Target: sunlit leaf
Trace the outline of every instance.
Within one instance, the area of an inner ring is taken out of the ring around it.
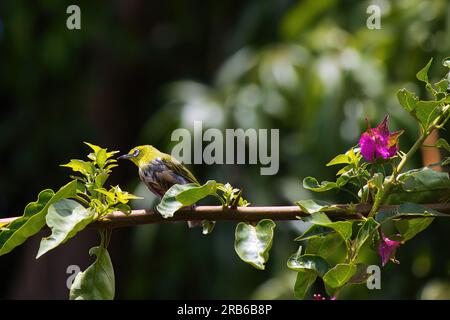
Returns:
[[[204,198],[215,193],[216,191],[216,183],[214,180],[210,180],[203,185],[198,185],[193,183],[187,184],[177,184],[171,187],[164,195],[161,201],[157,207],[158,212],[165,218],[172,217],[176,211],[183,207],[195,204],[195,203]]]
[[[8,253],[38,232],[45,226],[45,218],[49,206],[54,203],[62,199],[69,198],[75,196],[77,191],[77,181],[74,180],[59,189],[59,191],[55,193],[49,189],[40,192],[38,196],[38,200],[27,205],[24,211],[23,216],[15,220],[0,232],[0,255]]]
[[[428,72],[432,63],[433,59],[434,58],[431,58],[425,67],[424,67],[418,72],[417,72],[416,76],[418,80],[428,83]]]
[[[397,92],[397,97],[400,104],[406,111],[411,112],[416,108],[416,105],[419,100],[417,96],[413,93],[409,91],[406,89],[402,89]]]
[[[71,168],[74,172],[79,172],[85,175],[93,175],[94,173],[94,167],[92,163],[81,160],[75,159],[73,159],[68,163],[60,166]]]
[[[85,208],[75,201],[70,199],[63,199],[49,206],[47,215],[46,216],[46,221],[47,225],[51,230],[52,232],[50,236],[41,240],[39,250],[36,258],[38,258],[49,251],[64,243],[86,227],[90,223],[93,221],[94,215],[92,212]]]
[[[319,184],[319,182],[313,177],[306,177],[303,181],[303,187],[306,189],[317,192],[322,192],[338,188],[338,186],[335,182],[323,181]]]
[[[272,220],[264,219],[259,222],[256,226],[243,222],[238,223],[235,233],[235,250],[238,255],[243,261],[248,263],[258,269],[263,270],[265,269],[265,264],[269,257],[269,252],[272,245],[274,229],[276,225]]]
[[[108,251],[103,247],[92,247],[89,252],[91,256],[96,255],[96,259],[94,263],[87,268],[84,272],[80,272],[75,278],[70,290],[70,300],[110,300],[114,299],[115,289],[115,280],[113,266]]]

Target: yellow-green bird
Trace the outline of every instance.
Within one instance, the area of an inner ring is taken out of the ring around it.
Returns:
[[[176,159],[170,155],[162,152],[150,145],[136,146],[128,152],[130,153],[118,157],[118,159],[127,159],[133,162],[139,169],[139,176],[142,182],[147,186],[150,191],[161,199],[169,188],[176,184],[199,183],[193,174],[182,164]],[[190,227],[198,225],[200,223],[189,221],[188,223]]]

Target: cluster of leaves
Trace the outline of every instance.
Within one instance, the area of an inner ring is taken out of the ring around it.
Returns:
[[[89,161],[73,160],[63,166],[71,169],[77,175],[71,176],[72,180],[56,192],[50,189],[46,189],[39,193],[37,201],[31,203],[26,206],[23,216],[2,227],[0,234],[0,255],[8,253],[46,226],[51,230],[51,234],[41,240],[36,259],[72,238],[89,224],[102,218],[114,211],[131,212],[128,201],[137,197],[127,192],[121,190],[119,186],[114,186],[107,190],[104,186],[111,173],[112,168],[117,167],[116,160],[111,158],[118,152],[107,152],[107,150],[91,144],[85,143],[93,150],[88,156]],[[91,249],[90,254],[97,257],[94,263],[85,270],[77,275],[70,290],[70,299],[114,299],[114,272],[107,248],[111,234],[109,230],[100,230],[101,242],[100,246]]]
[[[294,289],[296,298],[303,299],[311,286],[318,278],[322,279],[327,295],[334,296],[346,285],[366,282],[367,276],[367,262],[361,253],[365,250],[378,250],[384,263],[389,259],[395,262],[395,248],[411,239],[429,226],[435,217],[446,216],[418,204],[429,202],[447,202],[450,198],[450,179],[447,173],[435,171],[428,167],[401,172],[405,164],[433,130],[443,128],[450,117],[450,84],[448,75],[433,85],[429,82],[428,73],[432,60],[417,75],[418,80],[422,81],[433,98],[429,100],[421,100],[414,94],[405,89],[400,90],[397,95],[400,105],[416,119],[422,133],[408,153],[399,152],[388,159],[365,160],[360,147],[356,146],[332,159],[326,166],[341,165],[336,181],[319,181],[312,177],[304,178],[303,187],[314,192],[335,190],[349,192],[357,201],[346,206],[338,206],[321,201],[303,200],[295,202],[307,216],[301,219],[310,226],[295,240],[301,243],[298,250],[287,260],[287,267],[298,273]],[[116,165],[115,153],[91,144],[86,144],[93,150],[88,156],[89,161],[73,160],[63,166],[71,169],[78,175],[72,176],[73,180],[56,192],[46,189],[39,194],[37,201],[28,204],[22,217],[5,226],[0,226],[0,255],[6,254],[48,225],[52,233],[41,241],[37,258],[67,241],[94,221],[101,219],[113,211],[131,212],[128,201],[137,197],[114,186],[107,189],[104,185]],[[229,184],[222,184],[211,179],[202,185],[194,183],[172,186],[164,195],[156,210],[165,218],[173,217],[181,208],[196,205],[199,201],[209,196],[217,197],[224,208],[246,207],[250,204],[242,197],[242,190],[234,188]],[[107,249],[112,234],[109,230],[100,230],[101,244],[90,250],[90,255],[96,255],[95,263],[77,275],[70,290],[70,299],[112,299],[114,295],[114,271]],[[260,270],[264,270],[272,244],[276,224],[271,220],[265,219],[256,223],[238,222],[235,233],[235,251],[242,260]],[[360,203],[369,203],[373,208],[367,217],[357,211]],[[215,221],[203,221],[203,234],[209,234],[214,228]],[[379,211],[380,204],[400,204],[394,211]],[[450,152],[450,144],[441,138],[433,147],[440,147]],[[331,213],[349,214],[344,221],[335,221]],[[448,165],[450,158],[445,158],[439,165]],[[450,69],[450,59],[446,59],[443,64]]]
[[[205,184],[201,185],[193,183],[181,185],[174,185],[166,192],[157,208],[161,215],[166,218],[172,217],[179,209],[193,205],[207,196],[213,196],[219,199],[224,208],[228,208],[245,207],[251,205],[242,196],[242,189],[233,188],[229,183],[225,184],[218,183],[213,180],[209,180]],[[245,222],[239,222],[236,227],[235,236],[235,251],[241,259],[258,269],[263,270],[269,257],[269,253],[272,243],[275,224],[272,220],[265,219],[260,221],[255,225]],[[212,231],[215,223],[214,221],[203,221],[203,233],[208,234]]]
[[[450,117],[450,91],[448,75],[436,83],[430,84],[428,77],[428,73],[432,60],[417,74],[417,79],[424,82],[428,92],[432,95],[432,100],[421,100],[413,93],[405,89],[400,89],[397,95],[400,105],[416,119],[421,130],[421,134],[415,146],[407,153],[398,152],[397,156],[372,162],[365,162],[359,147],[354,147],[344,154],[338,155],[326,165],[345,165],[337,173],[337,180],[333,182],[326,181],[319,183],[314,177],[306,177],[303,182],[304,188],[317,192],[333,190],[350,192],[358,203],[369,203],[373,206],[383,204],[401,204],[397,209],[383,213],[376,207],[375,212],[367,217],[359,214],[359,218],[342,221],[332,221],[327,213],[341,210],[345,214],[358,215],[356,203],[351,203],[344,209],[324,202],[309,200],[298,201],[297,205],[310,216],[302,219],[311,226],[295,240],[301,242],[298,252],[292,255],[287,262],[288,267],[298,273],[294,288],[295,296],[300,299],[304,298],[309,288],[318,278],[322,279],[328,295],[333,296],[346,285],[365,282],[368,276],[366,263],[360,253],[365,250],[377,251],[382,256],[386,247],[386,238],[397,246],[406,242],[428,227],[435,217],[447,215],[426,208],[419,203],[446,202],[450,199],[450,179],[447,173],[435,171],[428,167],[408,171],[401,173],[404,164],[433,130],[442,128]],[[432,147],[440,147],[450,151],[448,142],[440,138],[438,143]],[[387,248],[389,257],[395,262],[395,248]],[[443,65],[450,68],[450,60],[446,59]],[[449,162],[447,157],[438,165],[444,165]]]

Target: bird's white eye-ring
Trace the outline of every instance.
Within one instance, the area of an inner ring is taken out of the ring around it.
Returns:
[[[140,151],[141,150],[138,149],[134,150],[133,155],[133,157],[137,157],[139,155]]]

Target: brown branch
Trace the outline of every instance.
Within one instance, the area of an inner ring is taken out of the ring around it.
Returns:
[[[245,221],[252,222],[264,219],[270,219],[278,221],[296,220],[300,217],[308,215],[297,206],[248,207],[228,208],[224,208],[221,206],[200,206],[193,208],[184,208],[179,211],[171,218],[164,218],[158,213],[153,210],[133,210],[129,216],[121,212],[114,212],[98,221],[94,222],[90,227],[97,228],[114,228],[145,224],[158,224],[178,221],[199,220],[228,221]],[[338,205],[341,209],[326,212],[332,220],[343,220],[360,219],[361,215],[367,216],[372,206],[361,204],[356,207],[355,213],[350,213],[345,210],[346,205]],[[442,213],[450,215],[450,204],[426,204],[425,207],[436,210]],[[386,205],[380,207],[380,211],[389,211],[399,207],[394,205]],[[20,217],[13,217],[0,219],[0,225],[11,222]]]

